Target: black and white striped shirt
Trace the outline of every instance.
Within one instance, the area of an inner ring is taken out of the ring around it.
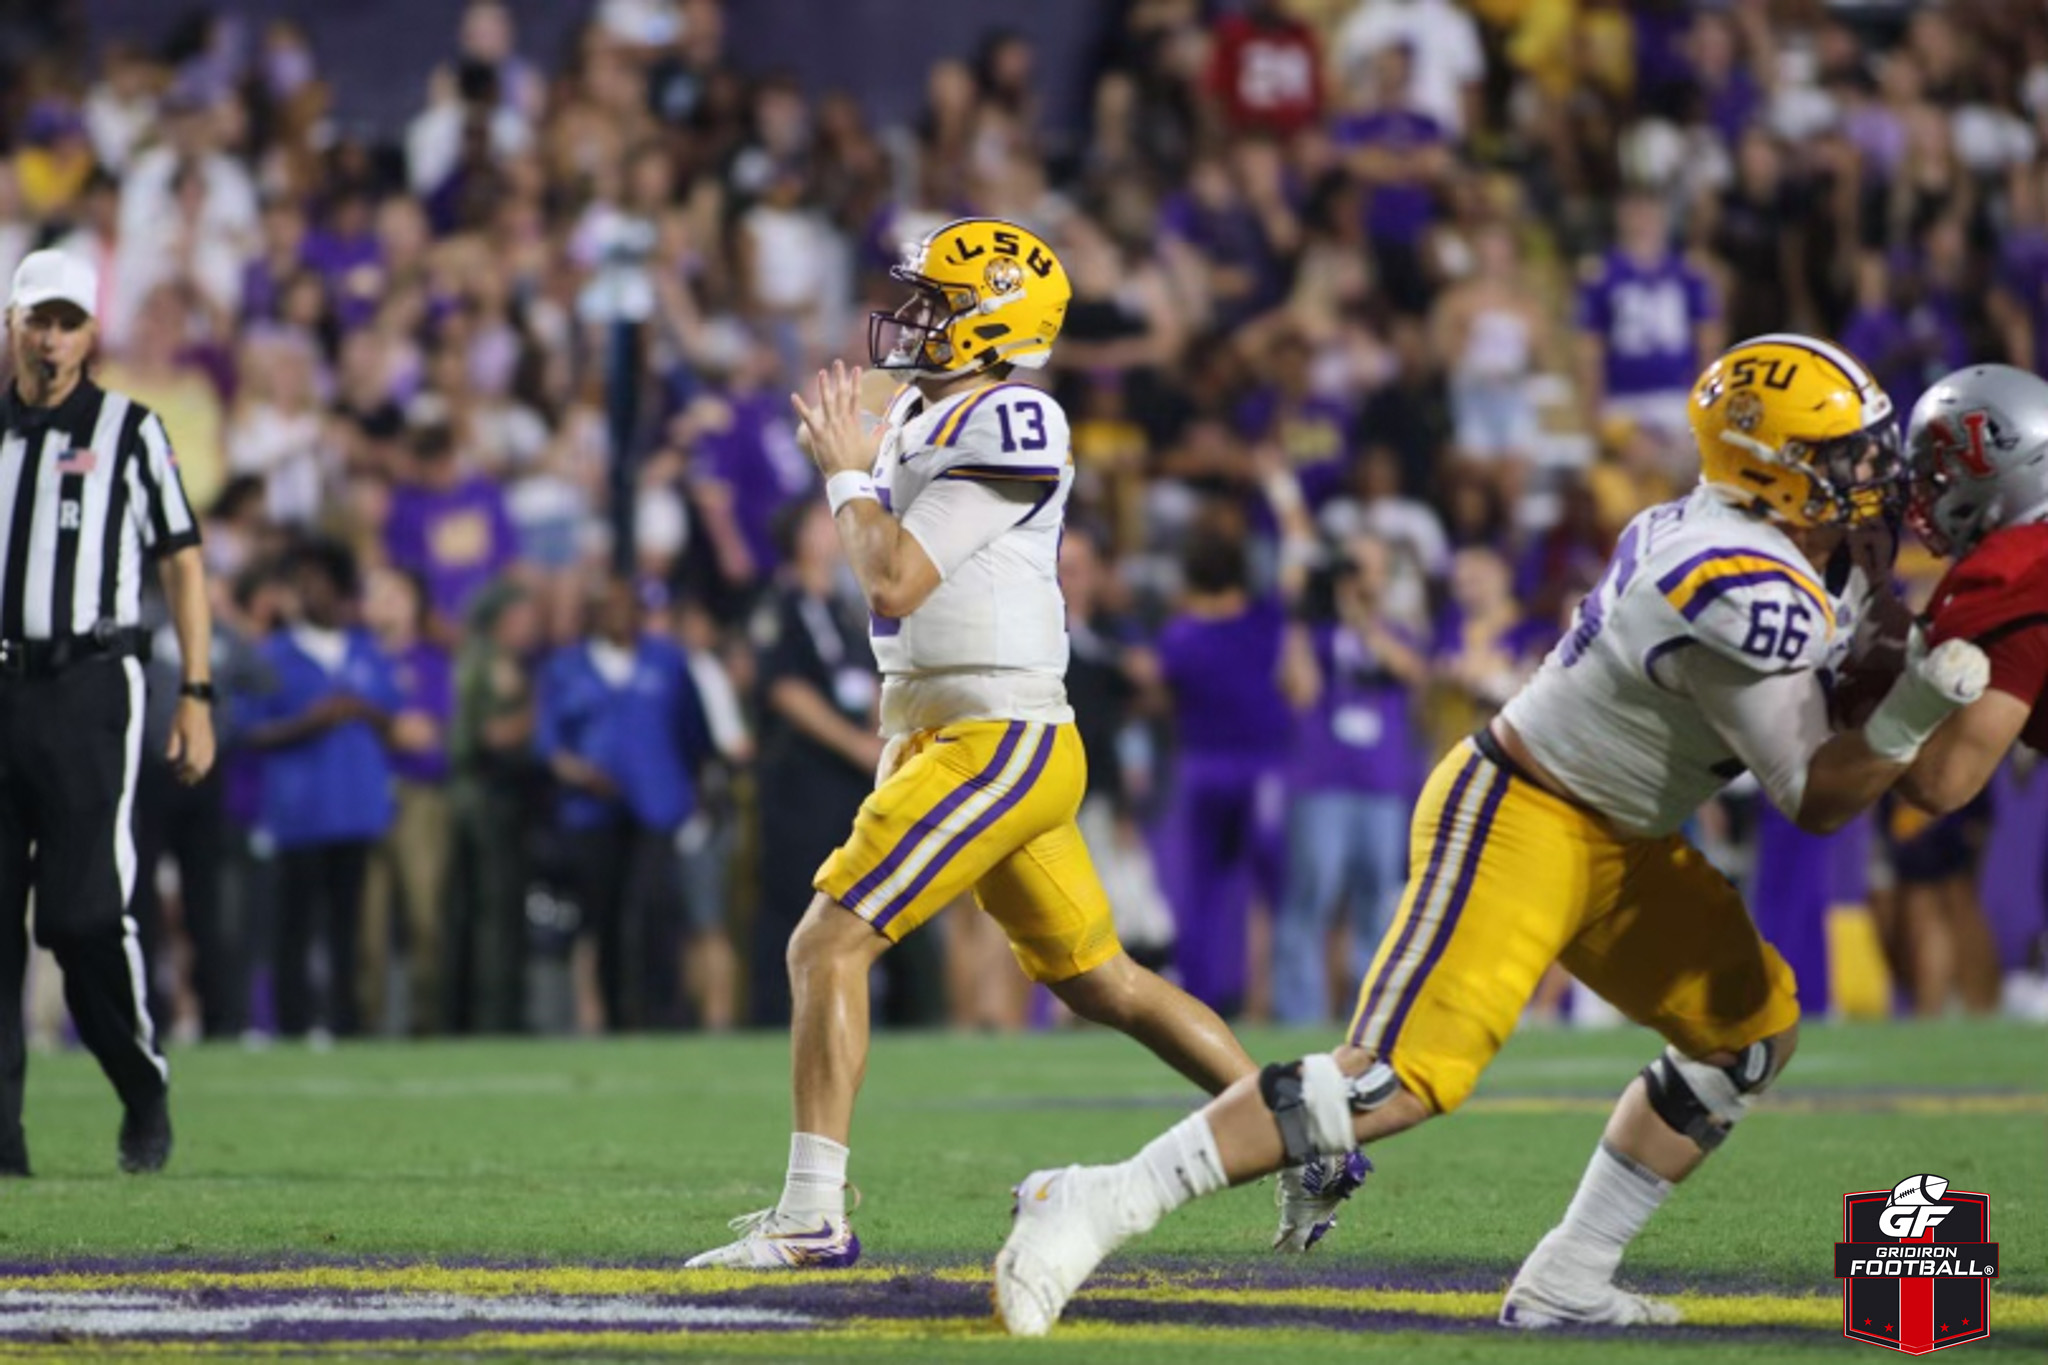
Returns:
[[[0,640],[47,639],[91,634],[100,622],[130,627],[140,623],[140,594],[145,560],[200,543],[199,527],[183,491],[170,443],[160,419],[139,403],[83,379],[71,395],[53,409],[28,406],[10,387],[0,399]]]

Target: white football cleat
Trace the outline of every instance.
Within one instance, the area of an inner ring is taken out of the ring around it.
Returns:
[[[685,1262],[684,1269],[722,1268],[768,1270],[801,1269],[842,1269],[852,1267],[859,1259],[861,1245],[847,1218],[820,1214],[798,1218],[771,1208],[732,1219],[728,1227],[742,1235],[733,1242],[698,1255]]]
[[[1546,1236],[1518,1272],[1507,1293],[1498,1320],[1504,1325],[1529,1330],[1569,1325],[1676,1325],[1682,1317],[1675,1305],[1620,1289],[1600,1273],[1584,1266],[1552,1232]]]
[[[1030,1174],[1014,1188],[1013,1228],[994,1265],[994,1289],[998,1314],[1011,1335],[1043,1336],[1051,1330],[1075,1292],[1105,1257],[1126,1238],[1116,1212],[1118,1168],[1069,1166]]]
[[[1310,1250],[1337,1225],[1339,1209],[1363,1184],[1374,1167],[1361,1151],[1338,1157],[1315,1157],[1298,1167],[1283,1170],[1276,1179],[1275,1201],[1279,1211],[1279,1223],[1273,1244],[1275,1251],[1304,1253]]]

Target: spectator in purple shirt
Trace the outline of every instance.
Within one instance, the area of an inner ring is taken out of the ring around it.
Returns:
[[[282,317],[284,288],[305,268],[308,228],[304,209],[296,199],[281,196],[264,204],[261,220],[262,245],[260,253],[245,265],[241,291],[241,310],[244,321],[277,321]]]
[[[425,583],[431,607],[444,622],[458,621],[474,595],[515,560],[517,540],[500,485],[487,479],[463,474],[458,466],[451,429],[439,424],[414,429],[409,475],[392,489],[385,531],[385,547],[392,565],[417,573]]]
[[[699,434],[691,466],[692,499],[718,552],[721,571],[730,586],[753,586],[771,577],[778,559],[773,529],[779,512],[788,503],[809,493],[816,480],[814,468],[795,443],[787,397],[777,383],[777,356],[770,346],[752,346],[722,392],[699,399],[689,414]]]
[[[449,651],[427,635],[429,610],[424,585],[415,573],[386,567],[375,570],[367,577],[364,618],[390,663],[400,700],[386,735],[394,778],[396,820],[372,856],[363,905],[362,979],[365,1023],[380,1031],[387,1021],[387,988],[394,936],[401,937],[409,991],[401,1031],[417,1035],[439,1033],[441,948],[452,827],[447,792],[449,769],[448,737],[454,706],[453,667]]]
[[[1692,68],[1695,116],[1711,124],[1726,144],[1733,145],[1761,110],[1764,94],[1742,58],[1741,42],[1729,16],[1707,11],[1697,16],[1685,47]]]
[[[1248,320],[1279,301],[1284,279],[1279,251],[1270,226],[1244,192],[1229,162],[1219,155],[1199,158],[1190,169],[1186,188],[1167,196],[1160,208],[1160,232],[1168,260],[1181,276],[1196,275],[1195,288],[1210,299],[1215,324],[1229,327]]]
[[[1435,712],[1440,747],[1445,747],[1488,721],[1535,669],[1558,636],[1555,620],[1528,616],[1514,595],[1510,568],[1501,553],[1482,545],[1471,545],[1456,552],[1450,577],[1450,599],[1439,618],[1433,649],[1434,670],[1441,688]]]
[[[1270,906],[1277,902],[1282,777],[1292,726],[1279,678],[1286,619],[1278,600],[1253,595],[1242,532],[1210,527],[1196,534],[1184,556],[1185,596],[1163,629],[1157,647],[1178,741],[1174,802],[1161,830],[1160,875],[1179,922],[1175,958],[1186,990],[1227,1016],[1245,1004],[1248,921],[1255,887]]]
[[[1425,259],[1424,239],[1439,214],[1438,191],[1455,171],[1456,159],[1443,126],[1413,101],[1413,54],[1405,44],[1389,44],[1372,57],[1370,106],[1338,120],[1331,132],[1361,193],[1365,232],[1371,246],[1382,289],[1397,311],[1418,317],[1428,311],[1437,284]]]
[[[1236,406],[1237,431],[1250,443],[1270,442],[1278,446],[1311,504],[1318,506],[1341,488],[1348,455],[1348,437],[1352,416],[1347,404],[1312,390],[1313,356],[1309,341],[1299,331],[1288,329],[1277,333],[1268,349],[1264,371],[1268,381],[1250,392]]]
[[[1579,381],[1590,424],[1596,427],[1618,420],[1657,433],[1672,473],[1690,474],[1697,467],[1688,432],[1687,398],[1705,360],[1722,348],[1718,305],[1708,280],[1674,248],[1669,210],[1655,192],[1636,190],[1624,197],[1617,210],[1617,247],[1586,268],[1578,294],[1575,322],[1579,335]]]
[[[351,189],[334,202],[320,227],[305,235],[300,259],[325,280],[338,322],[347,331],[368,323],[376,313],[388,283],[381,248],[374,227],[372,204],[366,192]]]
[[[1350,935],[1347,984],[1362,980],[1388,923],[1405,876],[1408,808],[1424,762],[1411,710],[1412,694],[1427,680],[1428,662],[1420,643],[1384,611],[1391,563],[1385,543],[1365,535],[1348,542],[1337,567],[1336,620],[1313,627],[1313,668],[1289,668],[1289,697],[1299,709],[1288,788],[1286,880],[1274,927],[1274,1017],[1287,1024],[1321,1024],[1329,1015],[1331,975],[1324,952],[1333,911],[1345,907]]]
[[[1910,411],[1902,394],[1919,390],[1914,342],[1909,325],[1898,306],[1890,268],[1882,252],[1864,251],[1857,261],[1855,305],[1838,332],[1839,345],[1866,365],[1899,410]]]

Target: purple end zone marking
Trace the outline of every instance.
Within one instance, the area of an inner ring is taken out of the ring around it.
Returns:
[[[106,1310],[82,1301],[103,1296],[64,1291],[64,1300],[45,1308],[23,1301],[0,1309],[0,1342],[51,1343],[72,1334],[63,1325],[29,1328],[22,1315],[60,1313],[67,1302],[95,1320],[74,1335],[97,1342],[244,1342],[253,1344],[442,1343],[480,1334],[628,1332],[674,1336],[700,1331],[825,1331],[854,1317],[902,1322],[985,1319],[990,1309],[986,1282],[936,1278],[922,1267],[888,1278],[795,1284],[770,1276],[743,1287],[694,1292],[681,1274],[663,1292],[622,1294],[527,1293],[479,1296],[476,1315],[447,1313],[448,1300],[469,1297],[443,1290],[419,1291],[417,1314],[405,1291],[215,1287],[172,1291],[138,1283],[108,1290]],[[1203,1300],[1201,1290],[1400,1290],[1500,1292],[1513,1266],[1469,1263],[1392,1267],[1327,1257],[1308,1267],[1297,1261],[1262,1260],[1224,1268],[1209,1260],[1169,1257],[1121,1263],[1090,1285],[1068,1314],[1074,1320],[1133,1326],[1208,1326],[1244,1330],[1463,1333],[1499,1331],[1492,1320],[1327,1304],[1245,1304]],[[424,1263],[280,1258],[204,1262],[153,1257],[142,1260],[0,1266],[0,1274],[28,1283],[18,1293],[33,1297],[35,1279],[81,1271],[181,1272],[276,1270],[292,1265],[371,1271]],[[1814,1333],[1778,1324],[1574,1330],[1583,1336],[1674,1339],[1810,1342]],[[142,1296],[157,1301],[157,1311],[253,1315],[256,1320],[218,1330],[167,1332],[143,1310],[132,1333],[118,1327],[118,1301]],[[1631,1286],[1651,1291],[1752,1288],[1788,1293],[1788,1285],[1751,1273],[1740,1275],[1630,1275]],[[706,1321],[608,1319],[604,1304],[706,1311]],[[468,1261],[463,1265],[510,1270],[561,1265],[551,1262]],[[494,1317],[488,1304],[503,1297],[524,1305],[522,1316]],[[798,1316],[799,1322],[746,1321],[749,1312]],[[287,1316],[313,1304],[323,1311],[317,1319]],[[614,1267],[676,1269],[674,1260]],[[1150,1283],[1172,1287],[1172,1299],[1152,1293]],[[720,1309],[735,1313],[737,1321],[716,1321]],[[1815,1280],[1814,1291],[1832,1288],[1834,1282]]]
[[[1318,1255],[1311,1264],[1274,1257],[1220,1266],[1215,1259],[1172,1255],[1120,1261],[1095,1283],[1129,1286],[1128,1275],[1170,1275],[1183,1288],[1210,1286],[1243,1289],[1336,1288],[1485,1293],[1504,1289],[1517,1266],[1511,1262],[1441,1262],[1392,1265],[1348,1257],[1343,1247]],[[659,1271],[681,1269],[682,1258],[633,1258],[606,1262],[502,1258],[337,1258],[283,1253],[261,1257],[132,1257],[0,1262],[0,1279],[29,1282],[56,1275],[228,1274],[307,1270],[383,1272],[425,1266],[448,1270],[543,1271],[553,1269]],[[1758,1271],[1629,1271],[1630,1286],[1651,1293],[1828,1293],[1840,1284],[1826,1277],[1795,1281]],[[963,1264],[952,1259],[897,1262],[902,1274],[881,1282],[801,1287],[847,1293],[944,1293],[966,1289],[985,1300],[986,1287],[929,1278],[932,1268]],[[123,1286],[107,1292],[187,1292],[209,1296],[204,1302],[268,1302],[317,1294],[406,1292],[388,1287],[247,1289],[221,1286],[189,1291],[166,1291],[154,1285]],[[765,1276],[762,1287],[727,1292],[688,1292],[686,1277],[678,1277],[675,1293],[634,1296],[662,1302],[764,1302],[753,1297],[775,1286]],[[975,1269],[986,1269],[979,1259],[963,1263]],[[793,1292],[800,1287],[782,1285],[776,1292]]]

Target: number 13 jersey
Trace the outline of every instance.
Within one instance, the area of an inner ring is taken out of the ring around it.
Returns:
[[[881,728],[889,735],[909,733],[972,718],[1070,723],[1064,680],[1069,658],[1064,607],[1058,576],[1061,531],[1074,474],[1067,420],[1052,396],[1028,384],[1000,382],[927,403],[913,386],[900,392],[890,404],[874,477],[886,507],[921,541],[944,578],[918,609],[901,619],[871,617],[871,642],[884,679]],[[977,483],[1004,498],[991,534],[915,513],[947,483]]]
[[[1846,647],[1857,606],[1832,596],[1806,557],[1777,526],[1731,506],[1704,486],[1687,498],[1646,510],[1628,525],[1600,582],[1579,606],[1570,631],[1503,713],[1532,755],[1576,797],[1629,833],[1655,838],[1676,831],[1704,801],[1743,772],[1742,764],[1685,689],[1679,670],[1681,651],[1704,649],[1761,676],[1825,669]]]

